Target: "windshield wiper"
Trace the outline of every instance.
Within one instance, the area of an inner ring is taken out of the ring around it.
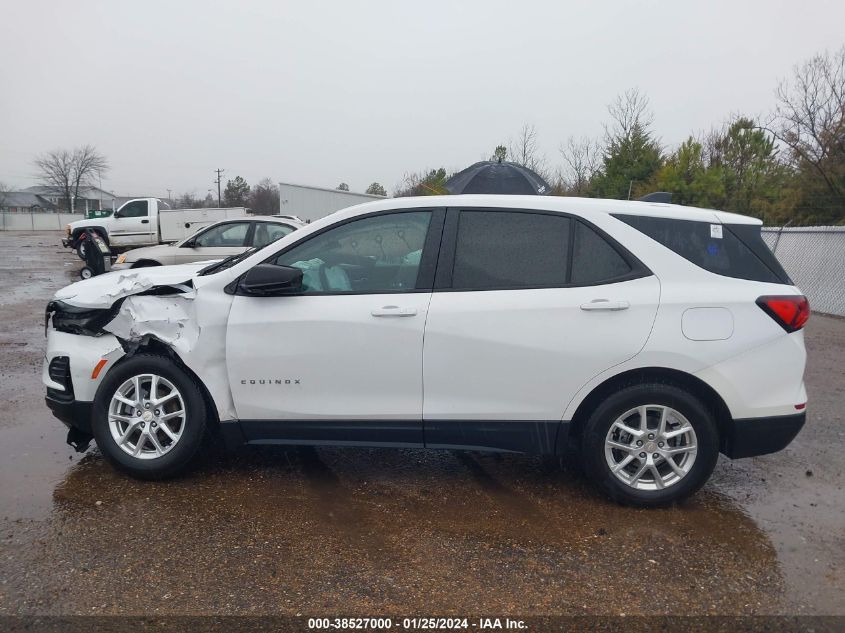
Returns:
[[[227,269],[260,250],[260,247],[253,247],[240,254],[229,256],[220,261],[203,268],[199,271],[198,275],[202,276],[215,273]]]

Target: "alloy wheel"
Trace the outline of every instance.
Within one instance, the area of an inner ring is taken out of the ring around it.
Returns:
[[[663,405],[650,404],[639,406],[624,413],[612,423],[605,440],[605,459],[612,474],[626,485],[639,490],[661,490],[678,483],[690,472],[696,459],[698,445],[696,434],[689,420],[676,410]]]
[[[111,435],[118,447],[126,453],[138,459],[155,459],[169,452],[178,443],[184,432],[187,413],[183,397],[173,383],[161,376],[154,374],[141,374],[132,377],[121,384],[115,392],[110,402],[108,416],[108,424]]]

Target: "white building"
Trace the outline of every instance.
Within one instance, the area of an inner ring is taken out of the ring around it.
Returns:
[[[361,193],[280,182],[279,186],[280,202],[280,213],[286,215],[295,215],[306,221],[312,221],[323,217],[343,208],[371,201],[385,199],[381,196]]]

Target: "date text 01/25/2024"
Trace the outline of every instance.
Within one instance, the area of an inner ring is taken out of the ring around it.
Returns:
[[[403,618],[394,622],[392,618],[308,618],[308,629],[319,630],[338,629],[389,630],[394,627],[406,630],[453,630],[457,629],[498,630],[527,630],[527,625],[523,620],[507,618],[486,617],[474,619],[464,618],[449,618],[421,617]]]

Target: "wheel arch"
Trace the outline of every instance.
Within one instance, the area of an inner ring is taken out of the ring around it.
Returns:
[[[91,229],[98,233],[108,246],[110,244],[108,232],[106,230],[103,226],[87,226],[83,227],[74,229],[71,236],[74,242],[74,246],[79,241],[80,237],[84,234],[87,229]]]
[[[658,383],[671,385],[685,390],[697,397],[713,414],[716,421],[720,440],[720,446],[724,444],[727,429],[732,420],[729,408],[724,400],[716,390],[698,377],[680,370],[662,367],[643,367],[625,371],[610,377],[595,387],[578,405],[571,419],[569,434],[569,440],[580,438],[583,427],[590,415],[603,400],[613,393],[629,386],[648,383]]]
[[[109,371],[112,371],[128,360],[140,354],[153,354],[171,359],[181,370],[185,372],[198,387],[203,398],[207,413],[207,421],[209,428],[215,431],[219,428],[219,419],[216,405],[207,387],[199,377],[179,356],[170,346],[155,337],[147,336],[137,345],[133,345],[114,365]]]

